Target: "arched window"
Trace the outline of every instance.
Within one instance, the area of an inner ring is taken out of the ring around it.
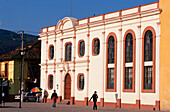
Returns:
[[[135,35],[133,30],[129,30],[125,33],[124,42],[124,55],[123,72],[124,70],[123,79],[124,80],[123,83],[124,83],[123,86],[123,91],[126,92],[135,92]]]
[[[49,90],[53,89],[53,75],[49,75],[48,78],[48,86]]]
[[[153,47],[153,35],[151,31],[149,30],[147,31],[146,31],[144,39],[144,61],[152,61]]]
[[[80,57],[84,56],[85,52],[85,42],[81,40],[79,43],[79,55]]]
[[[143,57],[143,68],[142,73],[143,71],[142,76],[143,74],[142,79],[142,92],[154,92],[155,90],[155,63],[155,44],[156,42],[155,38],[153,38],[155,35],[154,29],[151,27],[147,27],[149,28],[146,28],[144,32],[143,43],[143,51],[144,49],[143,54],[144,52]]]
[[[93,55],[98,55],[100,52],[100,40],[96,38],[93,40]]]
[[[67,45],[66,43],[65,52],[65,61],[71,61],[72,49],[72,43],[68,43]]]
[[[133,37],[131,33],[128,33],[126,37],[125,44],[125,62],[133,62]]]
[[[78,90],[80,90],[80,91],[84,89],[84,74],[78,74]]]
[[[114,57],[115,52],[114,54],[115,48],[115,44],[114,37],[112,36],[110,36],[108,40],[108,63],[114,63],[114,61],[115,55]]]
[[[54,57],[54,46],[52,45],[50,45],[49,50],[49,59],[53,59]]]
[[[106,50],[107,55],[106,53],[107,58],[106,56],[107,62],[107,66],[106,70],[107,68],[106,75],[107,73],[106,80],[106,91],[109,92],[115,92],[116,90],[116,60],[117,62],[116,57],[116,53],[117,49],[116,51],[117,47],[116,40],[116,35],[114,33],[110,33],[108,36],[106,47],[107,51]]]

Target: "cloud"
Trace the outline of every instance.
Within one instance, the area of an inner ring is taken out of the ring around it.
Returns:
[[[2,26],[2,22],[0,20],[0,26]]]

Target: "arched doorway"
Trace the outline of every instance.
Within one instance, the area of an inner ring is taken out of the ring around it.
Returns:
[[[64,99],[70,100],[71,96],[71,78],[70,74],[67,73],[65,77],[65,81],[64,84],[65,82],[64,87]]]

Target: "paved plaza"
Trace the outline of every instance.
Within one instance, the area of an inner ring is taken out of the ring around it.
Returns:
[[[156,112],[154,111],[143,110],[129,109],[122,109],[106,107],[98,107],[98,110],[92,110],[92,106],[87,106],[73,105],[59,104],[54,108],[51,103],[40,103],[30,102],[26,102],[22,103],[22,108],[18,108],[19,106],[19,102],[10,102],[12,103],[6,103],[4,108],[0,104],[0,112],[94,112],[92,111],[101,112]],[[158,112],[162,112],[164,111],[160,111]]]

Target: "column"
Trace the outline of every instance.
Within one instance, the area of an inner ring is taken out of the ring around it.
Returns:
[[[122,36],[122,29],[119,29],[119,35],[116,37],[118,37],[117,40],[117,93],[118,91],[116,98],[117,96],[117,107],[120,108],[121,106],[121,85],[122,81],[121,80],[121,76],[123,72],[122,73],[123,68],[122,53],[123,52],[122,49],[122,44],[123,46],[122,41],[123,43]]]
[[[60,70],[60,74],[58,79],[60,79],[60,84],[58,86],[59,92],[58,101],[61,102],[62,100],[62,90],[63,92],[62,87],[63,89],[62,82],[62,78],[63,70]]]
[[[160,22],[157,23],[156,35],[157,33],[156,38],[156,60],[155,58],[156,62],[156,66],[155,64],[156,68],[155,71],[156,69],[155,76],[155,83],[156,97],[155,108],[158,112],[160,109],[160,101],[159,97],[160,91],[159,93],[160,88],[159,87],[160,83],[158,82],[160,82],[159,78],[160,80],[159,74],[160,76],[160,70],[159,72],[160,68]]]
[[[60,39],[60,54],[59,59],[61,63],[63,59],[63,39]]]
[[[85,82],[85,86],[86,94],[84,99],[85,101],[85,105],[88,105],[88,101],[89,97],[88,99],[89,94],[88,96],[89,90],[88,92],[89,88],[89,42],[90,36],[91,35],[87,34],[87,42],[85,42],[85,46],[88,46],[84,49],[88,49],[84,52],[86,52],[85,55],[86,53],[87,66],[86,70],[86,74],[85,77],[86,75]]]
[[[105,32],[102,32],[102,36],[101,41],[102,44],[101,49],[101,58],[102,64],[100,65],[104,65],[102,67],[102,76],[101,85],[102,87],[101,92],[100,105],[101,106],[103,107],[104,105],[104,79],[106,78],[104,78],[106,66],[105,68],[105,61],[106,63],[105,58]]]
[[[48,34],[47,34],[46,47],[46,65],[45,74],[46,72],[45,79],[45,89],[47,90],[48,89],[47,84],[48,86]]]
[[[71,93],[70,104],[73,105],[74,105],[75,97],[75,70],[72,70],[72,74],[71,77],[72,75],[71,80]]]
[[[135,67],[136,65],[135,81],[135,86],[136,84],[135,88],[137,95],[136,104],[137,108],[140,108],[140,97],[141,87],[140,89],[141,85],[140,87],[141,79],[142,74],[141,76],[142,71],[141,73],[142,65],[142,44],[141,29],[141,25],[139,25],[138,27],[137,25],[138,31],[136,35],[136,62]]]
[[[57,88],[56,87],[57,85],[56,84],[57,80],[55,79],[57,79],[56,76],[57,78],[56,74],[57,76],[56,71],[56,55],[57,55],[56,51],[57,53],[56,49],[57,45],[56,47],[56,34],[55,34],[54,47],[54,71],[53,69],[54,75],[54,91],[55,89],[58,93],[58,90],[56,90]]]

